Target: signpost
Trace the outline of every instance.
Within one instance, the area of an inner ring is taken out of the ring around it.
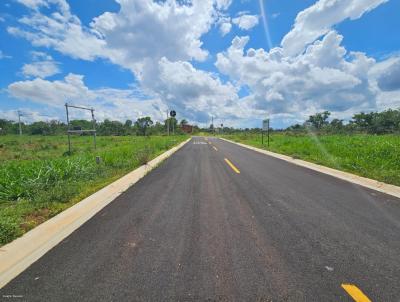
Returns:
[[[174,118],[175,118],[176,114],[176,111],[175,110],[171,110],[170,112],[170,116]],[[174,136],[174,132],[175,124],[173,121],[172,126],[172,130]]]
[[[265,119],[264,121],[263,119],[262,126],[262,144],[264,144],[264,140],[263,135],[264,137],[264,131],[267,131],[267,146],[269,147],[270,138],[269,137],[270,121],[269,119]]]

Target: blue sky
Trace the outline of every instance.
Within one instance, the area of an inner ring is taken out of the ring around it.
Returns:
[[[317,111],[330,110],[333,117],[348,119],[356,112],[400,108],[400,40],[398,32],[400,25],[400,2],[393,0],[298,0],[195,0],[191,1],[109,0],[10,0],[0,2],[0,118],[16,119],[16,110],[24,110],[26,121],[57,119],[64,120],[63,103],[68,102],[95,108],[98,119],[133,120],[148,114],[155,120],[163,120],[167,109],[176,109],[179,118],[185,118],[194,124],[207,125],[212,117],[228,126],[243,127],[259,127],[263,118],[270,117],[275,128],[284,127],[303,120]],[[81,112],[76,112],[76,118],[84,118]]]

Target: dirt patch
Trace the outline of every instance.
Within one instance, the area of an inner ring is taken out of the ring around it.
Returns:
[[[35,210],[37,211],[27,214],[29,215],[24,216],[24,219],[22,223],[21,222],[21,227],[24,233],[28,231],[47,220],[52,216],[52,214],[50,210],[46,208],[42,208],[44,209]]]

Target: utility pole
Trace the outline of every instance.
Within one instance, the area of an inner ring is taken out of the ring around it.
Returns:
[[[212,124],[211,122],[212,128],[212,133],[214,134],[215,133],[213,121],[213,115],[212,118]]]
[[[18,114],[19,128],[19,135],[22,136],[22,129],[21,120],[22,112],[18,110]]]
[[[97,148],[96,141],[96,122],[94,114],[94,109],[92,108],[89,110],[91,111],[92,121],[94,133],[93,137],[94,139],[94,146],[95,150]]]
[[[169,111],[167,108],[167,117],[166,121],[167,125],[167,133],[169,137],[170,134],[170,130],[169,127],[170,129],[169,125],[170,127],[169,122]]]
[[[65,103],[66,112],[67,124],[68,143],[68,146],[69,154],[71,154],[71,148],[70,131],[71,130],[70,127],[69,114],[68,107],[68,103]]]

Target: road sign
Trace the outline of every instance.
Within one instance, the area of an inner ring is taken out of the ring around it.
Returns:
[[[269,127],[269,119],[265,119],[264,121],[263,119],[262,127],[263,131],[268,131]]]
[[[170,115],[171,117],[175,117],[176,115],[176,111],[172,110],[171,112],[170,110]]]
[[[270,121],[269,119],[265,119],[264,121],[263,119],[262,128],[261,134],[262,138],[262,144],[264,144],[264,131],[267,131],[268,145],[269,148],[270,137],[269,137]]]

